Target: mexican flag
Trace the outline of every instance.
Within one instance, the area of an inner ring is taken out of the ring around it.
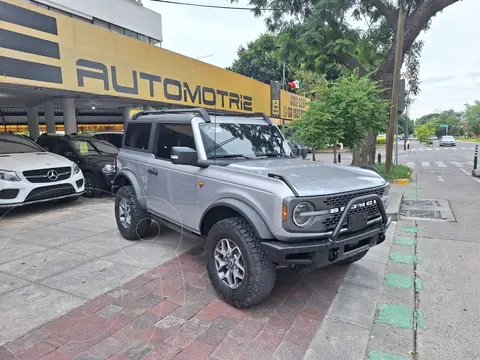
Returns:
[[[301,82],[300,80],[296,80],[294,81],[286,83],[290,86],[290,87],[294,89],[298,89],[301,88]]]

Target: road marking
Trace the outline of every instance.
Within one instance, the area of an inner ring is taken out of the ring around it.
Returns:
[[[475,147],[471,147],[468,149],[473,150],[475,149]]]
[[[473,175],[466,170],[462,168],[460,170],[466,174],[471,178],[477,182],[480,183],[480,179],[472,176]]]
[[[442,162],[435,162],[436,165],[440,167],[447,167],[447,165],[446,165]]]
[[[437,151],[441,150],[439,148],[435,148],[436,152]]]
[[[422,167],[430,167],[430,166],[429,162],[422,162],[421,165],[422,163]]]
[[[419,151],[423,151],[425,149],[421,148],[420,147]]]
[[[468,150],[468,148],[460,148],[463,150]]]
[[[430,148],[425,149],[428,151],[432,151],[432,149]]]
[[[380,323],[384,323],[390,325],[391,327],[398,328],[414,329],[416,325],[421,326],[419,327],[424,328],[424,318],[423,313],[415,309],[410,308],[403,305],[391,304],[383,304],[379,306],[377,318],[375,322]]]
[[[458,162],[451,162],[454,166],[459,167],[463,167],[463,164]]]
[[[394,243],[397,245],[411,245],[409,246],[415,245],[416,241],[415,238],[409,237],[394,237]]]
[[[396,263],[401,263],[413,265],[414,264],[419,264],[420,262],[420,258],[415,255],[402,253],[391,253],[390,256],[390,260]]]
[[[414,283],[413,279],[409,276],[396,274],[386,274],[384,280],[384,285],[392,287],[400,288],[405,289],[412,289]]]
[[[409,167],[414,167],[415,166],[414,162],[408,162],[405,164]]]
[[[472,161],[466,163],[469,165],[472,166],[474,165],[474,162]]]
[[[453,148],[451,149],[455,151],[459,150],[455,147]]]
[[[399,228],[401,232],[414,233],[418,232],[419,228],[420,227],[412,226],[400,226]]]
[[[439,175],[437,180],[441,182],[444,182],[446,180],[442,177],[440,176]]]
[[[368,356],[368,360],[408,360],[408,359],[402,356],[392,355],[386,353],[374,351],[370,351]]]

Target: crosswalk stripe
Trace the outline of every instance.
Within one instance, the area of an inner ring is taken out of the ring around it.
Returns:
[[[422,167],[430,167],[430,166],[429,162],[422,162]]]
[[[468,148],[471,150],[472,150],[476,149],[473,147]]]
[[[437,151],[441,150],[439,148],[435,148],[436,152]]]
[[[432,149],[430,148],[425,149],[428,151],[432,151]]]
[[[460,149],[464,150],[468,150],[468,148],[461,147],[463,148]]]
[[[472,166],[474,165],[474,162],[472,161],[470,161],[466,163],[469,165]]]
[[[442,167],[447,167],[447,165],[446,165],[442,162],[435,162],[437,166]]]
[[[421,148],[420,147],[419,151],[423,151],[425,149]]]
[[[451,162],[454,166],[461,167],[463,167],[463,164],[458,162]]]
[[[451,149],[455,151],[459,150],[455,147],[453,148]]]
[[[414,162],[408,162],[405,164],[409,167],[414,167]]]

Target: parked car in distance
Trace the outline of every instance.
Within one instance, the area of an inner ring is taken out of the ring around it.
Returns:
[[[82,172],[77,164],[59,155],[46,151],[30,139],[24,136],[5,133],[0,133],[0,208],[10,208],[29,204],[56,200],[69,202],[77,200],[84,192],[84,180]]]
[[[443,147],[446,146],[456,146],[456,141],[454,137],[453,136],[445,135],[447,136],[442,136],[440,140],[439,146]]]
[[[81,135],[87,136],[91,136],[97,139],[104,140],[109,142],[118,148],[121,148],[123,139],[123,136],[124,132],[122,131],[96,131],[98,132],[86,133]]]
[[[280,130],[265,114],[211,115],[204,109],[165,110],[140,112],[127,122],[123,145],[117,157],[118,171],[112,190],[116,195],[114,208],[117,226],[124,239],[139,240],[149,233],[151,220],[205,240],[206,266],[212,286],[223,300],[242,309],[257,304],[268,298],[275,284],[277,267],[295,266],[301,273],[339,262],[352,263],[364,257],[371,248],[383,242],[391,220],[386,213],[390,185],[375,171],[355,167],[301,160],[292,156],[292,151]]]
[[[99,196],[103,193],[110,193],[112,183],[116,172],[115,159],[118,152],[118,148],[109,142],[90,136],[86,136],[74,134],[70,135],[61,135],[43,134],[36,140],[37,144],[50,151],[63,156],[78,164],[83,173],[85,180],[85,196],[90,197],[95,197]]]
[[[436,136],[431,136],[427,139],[431,141],[438,140],[438,137]]]

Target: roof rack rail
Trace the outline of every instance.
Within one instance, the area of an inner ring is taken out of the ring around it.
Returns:
[[[261,118],[270,125],[273,125],[273,123],[269,117],[264,113],[260,112],[250,113],[233,113],[218,111],[212,110],[208,111],[210,115],[221,115],[235,117],[250,117],[248,118],[255,117],[259,117]]]
[[[132,120],[136,120],[139,116],[146,115],[163,114],[186,113],[195,113],[201,116],[205,122],[210,123],[211,121],[210,117],[208,113],[205,109],[201,108],[192,108],[190,109],[168,109],[150,110],[142,111],[137,113],[132,116]]]

